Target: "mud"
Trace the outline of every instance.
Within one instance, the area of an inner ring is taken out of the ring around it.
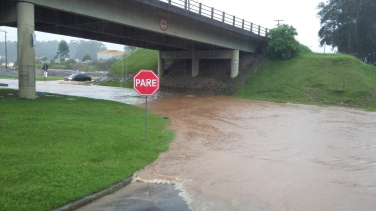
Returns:
[[[152,182],[166,181],[175,184],[183,191],[182,195],[194,211],[215,210],[219,211],[242,210],[374,210],[376,203],[376,113],[336,107],[321,107],[301,105],[282,104],[245,100],[228,97],[188,96],[184,95],[155,100],[149,104],[150,112],[169,117],[171,121],[170,128],[176,131],[176,138],[172,143],[169,151],[163,154],[153,163],[144,170],[137,173],[138,180]]]

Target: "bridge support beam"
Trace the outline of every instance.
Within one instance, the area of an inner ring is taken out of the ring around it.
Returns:
[[[164,65],[164,59],[192,59],[192,76],[194,77],[198,75],[199,73],[199,59],[222,59],[231,60],[231,71],[230,75],[232,79],[238,76],[239,68],[239,50],[199,50],[197,51],[160,51],[159,54],[159,63],[163,63]],[[158,72],[161,73],[160,69]]]
[[[34,17],[34,4],[29,3],[25,2],[17,2],[17,18],[18,40],[18,47],[17,45],[18,52],[18,56],[19,94],[20,98],[32,99],[36,99],[36,86],[35,79],[36,81],[35,72],[35,48],[33,47],[32,36],[34,32],[34,24],[35,26]]]
[[[162,51],[159,51],[158,56],[158,76],[161,77],[164,75],[165,69],[165,60],[162,56]]]
[[[238,76],[239,68],[239,50],[233,50],[231,60],[231,78],[236,78]]]
[[[192,77],[194,77],[198,76],[199,72],[199,57],[198,59],[197,51],[192,51]]]

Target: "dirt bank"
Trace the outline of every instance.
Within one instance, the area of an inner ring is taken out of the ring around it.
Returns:
[[[198,76],[192,78],[192,64],[191,60],[174,60],[166,64],[165,74],[161,79],[161,91],[169,91],[181,93],[199,94],[232,95],[250,78],[250,73],[257,70],[266,56],[245,53],[241,53],[240,55],[239,75],[236,79],[231,79],[230,72],[231,65],[230,60],[200,60],[200,72]]]

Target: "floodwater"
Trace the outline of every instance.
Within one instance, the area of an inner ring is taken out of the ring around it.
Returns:
[[[302,105],[283,104],[246,100],[229,97],[178,95],[154,99],[149,105],[150,112],[171,118],[170,128],[176,131],[176,136],[166,153],[161,154],[159,158],[145,169],[137,173],[135,180],[153,183],[171,183],[181,190],[181,195],[194,211],[212,211],[291,210],[320,211],[333,210],[364,211],[375,210],[376,204],[376,113],[337,107],[322,107]],[[144,102],[144,98],[139,98],[133,90],[129,89],[95,86],[82,86],[44,81],[37,81],[37,91],[104,99],[133,104]],[[10,88],[18,89],[17,80],[0,79],[1,83],[8,83]]]
[[[170,128],[176,131],[176,138],[172,143],[169,151],[163,154],[153,163],[137,174],[137,180],[141,181],[174,183],[183,191],[182,195],[193,210],[199,211],[204,210],[228,211],[235,210],[247,211],[254,210],[331,210],[375,210],[376,204],[376,113],[336,107],[323,107],[262,102],[225,97],[195,96],[175,96],[153,101],[149,104],[150,112],[169,117],[171,121]]]
[[[36,88],[37,92],[45,92],[83,97],[108,100],[113,101],[129,104],[137,104],[145,102],[145,97],[140,97],[137,92],[132,89],[127,88],[115,87],[104,86],[90,85],[80,85],[76,82],[50,81],[36,81]],[[8,84],[8,87],[2,87],[5,88],[14,89],[18,89],[18,79],[0,79],[0,82]],[[150,98],[150,100],[156,99],[158,96],[158,94]]]

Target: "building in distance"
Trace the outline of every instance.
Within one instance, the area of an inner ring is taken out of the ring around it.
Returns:
[[[112,50],[103,50],[105,51],[101,51],[97,53],[97,57],[98,61],[103,60],[112,59],[110,58],[115,58],[119,59],[127,54],[128,53],[122,52],[124,51]]]

